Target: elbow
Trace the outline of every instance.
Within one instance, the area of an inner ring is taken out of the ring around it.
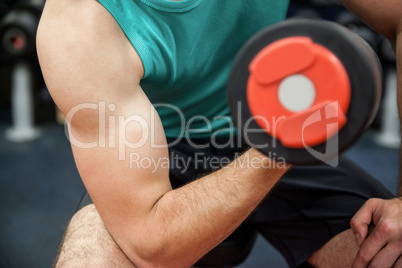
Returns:
[[[139,268],[157,268],[161,267],[166,268],[172,267],[173,268],[181,268],[179,267],[187,268],[193,265],[199,258],[195,256],[191,256],[192,254],[183,250],[180,250],[179,241],[164,241],[158,238],[156,239],[147,239],[147,235],[143,235],[145,240],[141,243],[132,243],[130,248],[126,251],[124,251],[126,255],[135,266]]]
[[[133,245],[127,250],[123,250],[126,254],[126,255],[135,266],[135,267],[142,268],[142,267],[147,268],[153,268],[167,266],[163,265],[163,261],[161,259],[162,254],[159,254],[160,250],[158,246],[151,245],[151,243],[144,243],[143,247],[138,245],[138,244]]]
[[[176,268],[181,267],[190,267],[193,263],[188,261],[188,256],[185,257],[186,254],[182,254],[178,253],[174,247],[175,243],[166,241],[164,241],[162,237],[151,238],[155,235],[145,231],[141,237],[131,238],[129,243],[127,246],[119,245],[127,257],[136,267],[141,268],[174,267]]]
[[[127,256],[134,265],[135,267],[142,268],[161,268],[159,267],[167,268],[171,267],[177,268],[184,267],[182,268],[189,267],[196,262],[190,262],[186,261],[184,255],[179,259],[164,253],[159,250],[150,250],[134,250],[130,252]]]

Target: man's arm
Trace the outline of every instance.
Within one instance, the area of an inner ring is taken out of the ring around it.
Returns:
[[[398,99],[397,97],[399,112],[399,116],[402,123],[402,3],[398,0],[340,0],[343,4],[360,18],[364,22],[370,27],[390,40],[395,50],[397,62],[398,94]],[[402,177],[400,177],[400,192],[402,195]]]
[[[356,240],[360,248],[353,265],[355,268],[368,266],[373,267],[402,267],[402,172],[399,176],[399,192],[400,198],[391,200],[371,199],[358,211],[351,221],[351,226],[356,236]],[[395,50],[397,62],[398,96],[397,98],[399,111],[399,116],[402,124],[402,3],[398,0],[340,0],[344,5],[354,13],[369,26],[390,40]],[[373,223],[375,227],[374,231],[369,235],[369,225]]]
[[[364,22],[373,29],[391,41],[395,51],[397,62],[397,67],[398,95],[397,99],[398,105],[400,122],[402,127],[402,5],[400,1],[396,0],[341,0],[342,4],[354,13]],[[402,199],[402,173],[400,170],[399,183],[399,195]],[[402,169],[402,164],[400,164],[400,168]],[[402,156],[401,158],[400,163],[402,163]]]
[[[70,137],[75,160],[82,179],[107,228],[123,251],[134,264],[139,266],[188,267],[229,235],[250,213],[266,195],[287,169],[259,168],[254,165],[244,169],[235,164],[173,191],[170,185],[167,165],[134,165],[130,166],[130,154],[134,153],[147,161],[166,161],[168,154],[167,147],[161,148],[152,145],[167,145],[161,123],[153,107],[139,85],[143,70],[139,57],[109,13],[98,2],[91,0],[47,0],[38,32],[38,53],[45,80],[54,100],[70,122]],[[253,150],[249,150],[250,157],[262,161],[272,161]],[[121,146],[121,141],[130,141],[130,146]],[[103,115],[99,113],[102,107],[107,112]]]
[[[400,1],[396,0],[340,0],[345,7],[355,14],[364,22],[373,29],[387,38],[394,44],[396,44],[397,38],[401,33],[402,29],[402,16],[401,18],[402,7]]]

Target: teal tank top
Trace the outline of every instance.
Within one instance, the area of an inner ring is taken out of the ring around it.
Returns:
[[[155,107],[161,119],[167,137],[174,137],[187,136],[193,138],[199,138],[230,135],[236,131],[231,119],[226,97],[226,84],[235,56],[244,43],[256,32],[269,25],[283,20],[286,15],[289,0],[183,0],[179,1],[165,0],[98,0],[113,16],[132,44],[141,58],[144,68],[144,75],[141,81],[143,90]]]

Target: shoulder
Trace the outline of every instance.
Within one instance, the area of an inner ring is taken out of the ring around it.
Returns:
[[[114,19],[103,6],[94,0],[47,0],[37,34],[37,51],[43,74],[47,85],[57,104],[62,107],[67,101],[63,93],[68,92],[80,99],[81,101],[94,96],[94,92],[103,97],[111,92],[110,88],[120,88],[119,81],[123,81],[127,84],[138,85],[143,73],[143,67],[138,55]],[[70,99],[74,104],[74,98]]]

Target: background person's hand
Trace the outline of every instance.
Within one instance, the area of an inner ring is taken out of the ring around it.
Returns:
[[[375,199],[371,199],[367,201],[351,220],[351,227],[356,237],[356,242],[360,248],[353,264],[353,268],[368,267],[379,267],[383,268],[390,267],[402,267],[402,200],[396,198],[391,200]],[[375,229],[369,234],[369,225],[374,223]]]

